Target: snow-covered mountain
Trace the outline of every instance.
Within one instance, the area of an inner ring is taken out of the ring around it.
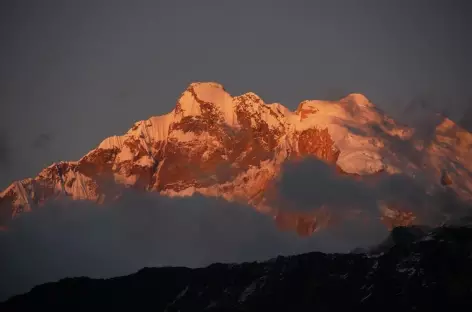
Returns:
[[[188,196],[198,193],[248,203],[263,212],[280,218],[285,214],[272,206],[266,197],[274,181],[280,176],[282,165],[288,160],[294,160],[309,156],[317,158],[337,168],[339,173],[355,176],[360,179],[379,173],[390,174],[404,174],[411,177],[424,176],[429,191],[446,186],[466,201],[472,197],[472,134],[443,117],[435,126],[432,136],[427,139],[416,129],[396,123],[361,94],[351,94],[338,101],[304,100],[293,112],[279,103],[267,104],[253,92],[233,97],[220,84],[212,82],[191,83],[169,113],[137,122],[124,135],[107,138],[79,160],[55,163],[41,171],[36,177],[14,182],[0,194],[0,226],[22,213],[40,206],[46,201],[62,196],[104,203],[118,199],[123,188],[134,188],[139,190],[157,192],[169,196]],[[312,216],[290,216],[298,231],[311,233],[322,224],[320,215]],[[415,219],[409,212],[394,209],[384,202],[379,207],[384,214],[407,224]]]

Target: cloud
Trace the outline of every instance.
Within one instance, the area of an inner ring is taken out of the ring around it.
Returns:
[[[332,252],[347,252],[355,248],[372,246],[384,240],[389,231],[379,222],[366,223],[359,219],[343,219],[333,226],[310,237],[301,237],[292,232],[282,232],[278,230],[273,219],[257,212],[251,207],[225,201],[221,199],[198,196],[182,198],[169,198],[153,193],[126,191],[119,201],[101,207],[91,202],[64,200],[50,202],[46,205],[11,221],[6,232],[0,232],[0,300],[14,294],[25,292],[35,285],[71,276],[111,277],[132,273],[146,266],[179,266],[200,267],[216,262],[236,262],[264,260],[281,255],[290,255],[313,251]],[[275,186],[286,199],[295,202],[296,211],[307,212],[319,205],[328,203],[333,212],[344,215],[350,207],[360,208],[364,214],[378,220],[377,200],[388,198],[413,203],[417,213],[430,223],[439,214],[434,207],[443,207],[442,213],[447,212],[453,216],[464,206],[452,193],[448,192],[426,195],[421,184],[401,175],[378,175],[375,181],[358,181],[351,177],[340,176],[333,168],[315,159],[307,159],[300,162],[287,164],[283,169],[282,178]]]
[[[368,194],[368,190],[364,184],[359,183],[351,177],[342,177],[336,173],[334,168],[314,158],[307,158],[299,162],[288,162],[284,164],[280,181],[276,184],[277,192],[283,198],[289,199],[297,210],[310,210],[328,203],[332,207],[343,209],[350,206],[355,203],[364,205],[366,208],[372,206],[374,198]]]
[[[223,200],[198,196],[183,198],[169,198],[150,193],[140,193],[131,191],[124,194],[120,201],[104,206],[97,206],[91,202],[66,201],[56,201],[13,220],[6,232],[0,232],[0,298],[27,291],[34,285],[70,276],[109,277],[132,273],[143,267],[168,265],[197,267],[216,262],[235,262],[263,260],[278,256],[314,251],[335,252],[347,252],[357,247],[371,246],[385,238],[386,232],[377,236],[367,231],[360,232],[347,228],[335,228],[307,238],[302,238],[291,232],[280,232],[276,227],[272,218],[258,213],[251,207],[227,202]]]
[[[362,214],[372,220],[377,220],[380,216],[379,204],[383,201],[414,213],[420,223],[427,225],[436,225],[449,219],[459,219],[465,216],[470,210],[470,204],[460,200],[451,188],[438,188],[431,192],[427,192],[428,178],[419,174],[415,178],[402,174],[379,173],[373,176],[358,178],[350,176],[340,175],[332,166],[313,158],[307,158],[299,162],[290,162],[283,165],[281,178],[275,185],[275,194],[281,195],[268,203],[280,209],[303,212],[315,211],[326,205],[330,211],[343,218],[348,210],[355,209],[361,210]],[[358,223],[354,226],[363,231]]]

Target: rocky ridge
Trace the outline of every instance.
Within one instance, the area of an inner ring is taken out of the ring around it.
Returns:
[[[435,229],[398,228],[393,231],[388,243],[372,253],[326,254],[315,252],[301,255],[275,258],[268,261],[238,264],[214,264],[204,268],[192,269],[175,267],[145,268],[134,274],[110,279],[92,279],[84,277],[69,278],[35,287],[28,293],[13,297],[0,305],[1,311],[21,311],[34,309],[80,311],[101,309],[120,311],[138,310],[145,311],[299,311],[307,310],[326,311],[354,310],[359,311],[421,311],[466,310],[472,308],[472,231],[470,227],[443,227]]]

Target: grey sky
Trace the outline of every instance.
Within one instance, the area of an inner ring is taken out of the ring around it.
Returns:
[[[338,98],[350,92],[363,92],[376,104],[393,114],[415,97],[435,98],[435,105],[451,108],[457,117],[471,97],[471,71],[470,0],[425,1],[421,0],[345,0],[292,0],[182,1],[62,0],[24,1],[3,0],[0,5],[0,132],[0,188],[5,187],[11,180],[35,175],[43,166],[59,160],[78,159],[107,136],[124,132],[136,121],[171,110],[178,96],[191,81],[219,81],[233,94],[254,91],[268,102],[280,102],[293,109],[301,100]]]

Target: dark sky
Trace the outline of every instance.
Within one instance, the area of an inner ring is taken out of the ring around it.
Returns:
[[[234,95],[253,90],[268,102],[280,102],[293,109],[303,99],[335,99],[352,92],[363,93],[379,106],[396,115],[405,104],[418,97],[427,99],[434,105],[449,109],[458,117],[471,98],[471,61],[472,49],[470,29],[471,2],[466,0],[399,0],[395,1],[333,0],[319,1],[311,0],[163,1],[119,0],[43,1],[2,0],[0,6],[0,188],[5,187],[11,180],[35,175],[42,167],[54,161],[78,159],[107,136],[124,132],[136,121],[170,111],[179,95],[191,81],[219,81]]]

